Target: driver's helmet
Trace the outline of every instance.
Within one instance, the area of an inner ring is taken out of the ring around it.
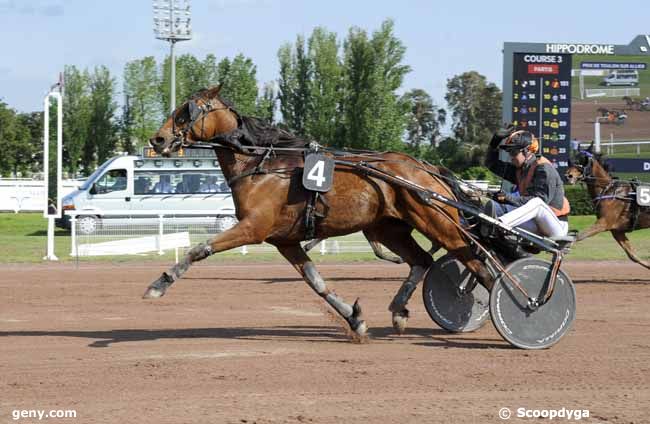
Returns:
[[[506,138],[504,143],[499,147],[508,152],[522,151],[526,150],[534,154],[538,153],[539,147],[539,143],[536,137],[531,132],[523,130],[519,130],[514,132]]]

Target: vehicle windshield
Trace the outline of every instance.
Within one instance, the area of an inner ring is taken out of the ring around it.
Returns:
[[[103,173],[106,168],[113,162],[114,158],[109,160],[102,165],[88,177],[80,187],[80,190],[88,190],[99,176]]]

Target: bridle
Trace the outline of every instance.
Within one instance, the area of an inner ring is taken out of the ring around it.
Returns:
[[[212,112],[223,110],[232,110],[231,107],[221,102],[222,106],[218,107],[213,104],[211,100],[204,100],[204,105],[198,105],[194,99],[188,101],[189,123],[182,128],[177,128],[176,121],[176,109],[172,114],[172,133],[174,138],[170,144],[169,149],[174,150],[178,148],[186,147],[190,146],[187,139],[188,134],[191,134],[194,139],[199,139],[194,129],[196,123],[201,119],[201,134],[204,134],[205,124],[205,118]]]
[[[593,163],[595,159],[591,153],[585,151],[584,153],[588,158],[586,165],[574,165],[574,167],[580,171],[581,175],[576,180],[576,182],[586,182],[591,180],[597,183],[600,179],[607,183],[592,200],[596,209],[601,201],[615,199],[624,201],[628,201],[632,200],[624,195],[622,197],[619,193],[619,188],[627,186],[631,182],[613,179],[607,179],[603,177],[593,176]]]

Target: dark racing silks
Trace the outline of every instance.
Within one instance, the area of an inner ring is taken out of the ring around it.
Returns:
[[[545,157],[541,156],[534,162],[530,166],[527,173],[523,179],[522,176],[522,169],[517,169],[516,173],[517,177],[517,186],[520,194],[523,195],[528,187],[532,181],[534,174],[535,170],[538,165],[547,164],[551,165],[551,162],[546,159]],[[570,205],[568,199],[565,197],[563,197],[563,201],[562,208],[558,209],[550,205],[549,206],[554,213],[558,217],[562,217],[568,215],[570,211]]]

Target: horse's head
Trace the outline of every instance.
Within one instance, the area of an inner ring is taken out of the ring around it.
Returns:
[[[565,177],[568,184],[573,185],[592,175],[593,160],[598,160],[598,156],[592,153],[593,147],[593,143],[585,150],[578,150],[575,155],[574,163],[569,167],[565,173]]]
[[[574,164],[569,167],[565,173],[566,180],[569,185],[574,185],[578,183],[584,179],[584,168],[580,165]]]
[[[234,130],[237,126],[237,117],[230,107],[221,100],[219,93],[221,85],[213,88],[199,91],[170,114],[170,115],[160,128],[149,141],[154,150],[162,155],[167,156],[183,147],[188,147],[199,141],[207,141],[220,134]]]

